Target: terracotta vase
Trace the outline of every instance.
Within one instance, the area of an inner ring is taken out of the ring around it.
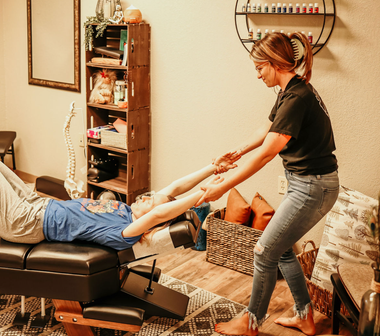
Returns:
[[[133,5],[129,7],[124,11],[124,19],[123,17],[124,22],[129,23],[140,23],[142,20],[142,15],[140,10],[136,8]]]

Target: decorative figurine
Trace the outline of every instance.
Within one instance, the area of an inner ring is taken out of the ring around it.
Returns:
[[[123,17],[124,17],[121,5],[116,5],[116,10],[112,18],[111,18],[108,20],[115,24],[119,24],[122,23]]]

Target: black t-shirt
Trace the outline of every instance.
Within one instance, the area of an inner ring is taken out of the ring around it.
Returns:
[[[271,112],[269,118],[273,123],[269,131],[292,136],[289,141],[279,154],[283,160],[284,167],[291,172],[302,175],[323,175],[337,170],[337,161],[333,152],[336,148],[331,124],[328,112],[320,96],[310,83],[306,85],[305,81],[300,79],[295,76],[289,82],[284,92],[280,91],[276,103]]]

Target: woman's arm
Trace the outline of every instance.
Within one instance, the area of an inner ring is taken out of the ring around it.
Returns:
[[[233,150],[230,151],[231,154],[230,157],[231,160],[236,161],[249,152],[259,147],[263,144],[264,140],[266,137],[272,124],[272,123],[268,118],[268,121],[262,125],[259,129],[256,130],[250,140],[246,143],[241,144]],[[216,174],[220,174],[227,171],[225,163],[219,163],[219,160],[222,156],[213,160],[213,163],[217,166],[216,170]]]
[[[195,207],[204,202],[214,201],[220,198],[224,193],[249,178],[263,167],[269,162],[281,151],[291,138],[291,136],[272,132],[269,132],[263,143],[252,155],[238,171],[229,178],[217,185],[209,185],[201,188],[205,191],[205,193],[196,204]]]
[[[246,143],[244,143],[239,146],[235,149],[241,156],[257,148],[262,145],[267,135],[272,124],[272,123],[268,118],[267,122],[263,123],[263,125],[255,131],[250,140]]]
[[[216,165],[210,164],[205,167],[197,171],[187,175],[181,178],[176,180],[166,187],[158,192],[157,193],[165,195],[170,195],[174,197],[183,194],[187,192],[193,188],[205,179],[209,177],[216,172]],[[226,167],[225,172],[238,166],[232,162],[238,159],[232,160],[228,157],[232,154],[228,153],[218,158],[218,163],[222,163]]]

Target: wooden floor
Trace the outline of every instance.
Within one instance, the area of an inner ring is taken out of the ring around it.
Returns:
[[[158,260],[156,265],[161,269],[163,273],[239,303],[247,306],[250,298],[252,282],[252,277],[205,261],[206,256],[206,252],[197,251],[190,249],[185,250]],[[278,281],[269,306],[268,313],[271,316],[265,322],[260,330],[260,336],[278,335],[285,336],[298,336],[305,335],[296,329],[282,327],[272,322],[280,316],[293,316],[293,306],[294,302],[285,280],[282,279]],[[331,320],[327,317],[315,310],[314,317],[316,324],[316,335],[326,335],[331,334]],[[341,327],[340,330],[340,335],[351,335],[349,332]]]

